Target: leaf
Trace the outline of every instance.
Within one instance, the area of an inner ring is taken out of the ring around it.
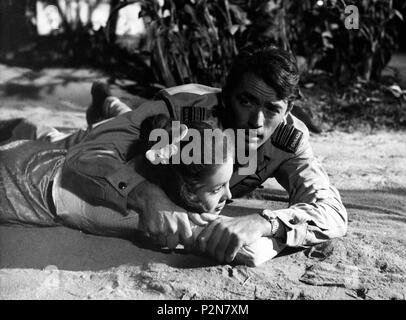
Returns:
[[[197,25],[199,25],[198,18],[197,20],[195,9],[193,8],[188,4],[187,3],[184,7],[185,14],[186,12],[191,18],[193,23]]]
[[[238,25],[232,25],[230,31],[230,32],[233,36],[240,28],[240,26]]]
[[[161,34],[156,40],[154,49],[153,54],[154,52],[155,61],[164,81],[165,85],[169,87],[176,86],[176,82],[169,67],[169,65],[168,56],[164,54],[165,41],[164,36],[163,38]]]
[[[404,22],[404,19],[402,13],[395,9],[394,12],[394,13],[400,20]]]
[[[393,85],[388,88],[391,93],[397,98],[400,98],[403,93],[403,92],[399,85]]]
[[[247,18],[247,13],[238,6],[236,5],[230,4],[229,7],[231,13],[232,13],[236,23],[240,25],[245,25],[250,24],[250,22]]]

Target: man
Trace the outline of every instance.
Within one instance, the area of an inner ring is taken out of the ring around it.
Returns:
[[[343,236],[347,229],[347,213],[335,188],[331,186],[327,175],[313,155],[308,139],[308,130],[302,122],[290,114],[299,79],[298,70],[293,56],[282,50],[274,48],[264,48],[254,51],[243,52],[234,61],[223,90],[197,85],[188,85],[162,90],[154,101],[149,101],[132,111],[115,97],[101,97],[98,112],[104,119],[119,113],[120,115],[91,129],[80,142],[69,149],[63,171],[63,186],[77,193],[92,204],[109,206],[125,214],[128,208],[136,210],[140,213],[143,226],[160,244],[175,247],[180,241],[187,246],[193,241],[187,212],[173,204],[161,189],[144,179],[141,172],[136,173],[131,166],[141,122],[149,116],[162,113],[182,121],[207,121],[221,128],[244,129],[256,130],[256,137],[245,136],[246,147],[257,152],[257,169],[254,175],[242,176],[236,170],[229,184],[233,197],[244,195],[258,187],[268,178],[273,177],[289,192],[289,208],[278,210],[267,209],[255,214],[228,220],[216,219],[209,215],[192,216],[202,224],[211,221],[198,238],[199,248],[222,262],[231,262],[242,245],[252,243],[262,236],[272,237],[282,244],[292,247],[307,247],[337,237]],[[94,108],[88,112],[88,119],[94,117]]]

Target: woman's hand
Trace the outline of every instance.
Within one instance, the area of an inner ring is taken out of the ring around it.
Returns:
[[[220,217],[218,214],[204,213],[200,214],[191,212],[188,212],[188,216],[191,222],[201,227],[206,226],[211,222],[219,218]]]
[[[202,252],[206,252],[219,261],[228,263],[232,261],[242,246],[251,244],[264,236],[267,236],[271,234],[271,224],[259,215],[257,214],[239,217],[231,217],[221,216],[212,222],[201,232],[197,238],[198,247]]]

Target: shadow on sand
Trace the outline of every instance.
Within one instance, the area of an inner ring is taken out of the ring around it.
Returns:
[[[0,226],[0,268],[43,268],[49,265],[56,265],[59,269],[72,270],[100,270],[125,264],[136,265],[142,265],[150,263],[160,263],[179,268],[193,268],[213,266],[217,263],[209,258],[185,252],[183,250],[167,251],[158,250],[145,238],[141,237],[131,240],[88,235],[79,231],[63,227],[47,228],[15,227]],[[406,214],[404,210],[406,203],[405,190],[384,191],[368,190],[350,190],[341,192],[349,214],[350,222],[353,218],[362,219],[373,216],[383,219],[406,222]],[[251,204],[251,200],[239,199],[225,210],[226,215],[239,215],[252,214],[258,211],[258,207],[254,208]],[[282,256],[302,250],[291,249],[284,252]],[[285,202],[274,202],[279,207],[287,207]],[[332,250],[327,247],[321,250]]]

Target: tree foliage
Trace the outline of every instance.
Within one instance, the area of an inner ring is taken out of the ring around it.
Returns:
[[[142,5],[142,17],[148,22],[147,49],[150,55],[150,63],[158,80],[168,86],[190,82],[198,82],[210,85],[220,85],[223,81],[230,63],[239,50],[248,45],[274,44],[305,57],[309,69],[320,68],[332,73],[338,80],[343,82],[360,77],[366,80],[378,79],[383,69],[389,61],[392,53],[397,48],[395,19],[404,19],[398,9],[405,5],[399,1],[394,4],[393,0],[327,0],[323,1],[307,0],[298,1],[294,0],[167,0],[160,2],[155,0],[139,1]],[[348,29],[345,24],[348,15],[345,10],[348,5],[356,5],[359,15],[359,29]]]
[[[406,3],[402,0],[219,0],[112,0],[109,22],[105,30],[94,31],[91,25],[84,25],[77,19],[70,22],[61,10],[62,28],[56,33],[46,37],[35,37],[31,43],[26,38],[20,48],[16,49],[11,56],[26,55],[32,63],[36,58],[48,64],[54,60],[77,63],[95,63],[99,66],[106,66],[112,70],[119,70],[120,74],[140,81],[140,71],[147,81],[158,82],[165,86],[194,82],[215,86],[222,85],[231,62],[237,53],[248,45],[275,44],[305,58],[309,70],[322,69],[334,75],[336,80],[343,82],[360,78],[367,80],[379,78],[381,73],[397,46],[396,35],[398,27],[394,22],[403,20],[401,11],[405,9]],[[145,20],[147,30],[145,45],[140,48],[124,49],[118,45],[119,40],[115,33],[118,12],[126,6],[137,2],[142,6],[140,17]],[[349,5],[355,5],[359,12],[359,29],[347,29],[345,23],[346,17],[345,8]],[[89,15],[101,0],[88,1],[90,6]],[[20,2],[27,4],[32,12],[34,0],[25,0]],[[57,0],[47,1],[59,8]]]

